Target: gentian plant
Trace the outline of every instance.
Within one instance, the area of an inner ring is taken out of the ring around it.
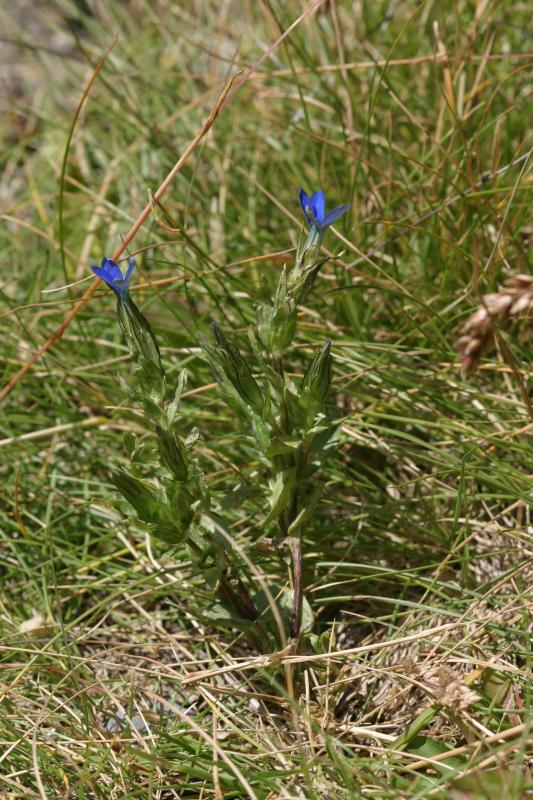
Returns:
[[[123,275],[121,269],[112,259],[104,258],[100,267],[92,265],[92,271],[113,290],[118,297],[127,295],[129,288],[129,280],[134,269],[134,258],[130,256],[127,272]]]
[[[117,295],[117,317],[135,365],[135,380],[127,388],[131,400],[141,410],[146,426],[154,432],[154,444],[139,441],[131,432],[123,439],[130,464],[127,469],[119,469],[112,476],[136,522],[153,536],[169,544],[185,543],[208,584],[212,586],[220,602],[221,610],[244,629],[255,643],[263,647],[272,647],[272,636],[279,636],[279,618],[285,626],[285,635],[296,645],[312,626],[312,612],[305,598],[302,571],[302,532],[321,495],[321,483],[315,479],[323,461],[334,448],[339,422],[328,405],[332,378],[331,342],[328,340],[315,353],[299,381],[289,377],[284,362],[297,333],[298,306],[310,294],[320,269],[327,259],[320,259],[320,248],[325,230],[351,207],[344,204],[327,213],[324,192],[320,190],[308,196],[303,189],[298,192],[309,233],[299,246],[294,264],[288,271],[285,266],[280,275],[274,295],[263,297],[257,305],[257,323],[249,333],[256,364],[253,370],[235,343],[214,323],[209,337],[202,341],[202,351],[224,400],[246,426],[246,440],[269,486],[269,503],[262,529],[272,525],[271,552],[282,563],[290,563],[289,587],[269,587],[269,594],[274,597],[283,613],[279,616],[277,634],[264,592],[250,590],[251,576],[242,573],[242,561],[234,548],[222,507],[213,500],[193,451],[199,435],[196,430],[184,432],[179,413],[187,373],[182,371],[174,391],[168,392],[158,345],[147,321],[130,297],[129,281],[134,268],[132,257],[125,275],[112,259],[104,258],[100,267],[92,269]]]
[[[339,206],[326,214],[325,192],[320,189],[309,197],[302,187],[299,191],[299,198],[302,209],[307,220],[310,226],[309,237],[303,249],[307,249],[312,246],[320,246],[323,234],[326,229],[335,222],[347,211],[351,208],[351,204]]]

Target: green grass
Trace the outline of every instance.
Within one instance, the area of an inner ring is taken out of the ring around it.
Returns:
[[[168,549],[132,527],[118,509],[109,471],[123,462],[122,436],[140,425],[116,378],[132,374],[109,294],[102,286],[43,358],[19,381],[0,407],[0,743],[1,797],[152,798],[522,798],[531,790],[530,582],[531,578],[531,408],[524,396],[531,378],[531,344],[525,322],[507,327],[474,374],[462,375],[455,345],[461,326],[485,293],[496,292],[509,275],[532,272],[528,259],[530,71],[527,58],[529,9],[521,2],[361,3],[331,0],[297,26],[238,91],[165,195],[159,221],[152,215],[131,244],[138,266],[135,297],[159,338],[170,383],[187,366],[190,392],[183,405],[183,431],[200,428],[199,456],[215,497],[223,500],[236,544],[269,581],[286,582],[284,562],[271,560],[256,543],[272,536],[262,473],[251,460],[237,420],[219,400],[197,346],[212,319],[232,332],[244,351],[262,281],[272,288],[285,259],[290,261],[302,226],[296,189],[324,187],[330,204],[354,203],[325,242],[331,256],[303,313],[290,371],[300,375],[312,347],[332,338],[336,399],[343,421],[337,454],[326,465],[324,497],[305,532],[305,582],[320,633],[335,657],[304,662],[297,670],[298,705],[291,715],[282,671],[275,663],[240,670],[240,661],[257,655],[234,629],[214,624],[208,615],[214,599],[183,548]],[[1,134],[2,184],[0,361],[4,386],[29,356],[52,335],[90,280],[88,263],[113,252],[147,201],[201,127],[229,76],[254,64],[304,10],[305,3],[201,0],[94,4],[57,0],[27,17],[1,11],[8,69]],[[336,709],[351,679],[367,680],[380,669],[407,686],[428,658],[469,671],[478,702],[453,713],[428,698],[429,713],[377,711],[377,685]],[[114,43],[65,148],[83,87],[114,38]],[[387,660],[389,640],[421,634],[400,664]],[[144,717],[148,728],[107,729],[116,713]],[[29,634],[20,625],[40,613],[41,625]],[[445,761],[425,762],[448,749],[464,748]],[[210,672],[203,680],[184,684],[182,679],[201,669]],[[434,62],[437,49],[446,48],[448,64]],[[421,729],[399,740],[417,718]]]

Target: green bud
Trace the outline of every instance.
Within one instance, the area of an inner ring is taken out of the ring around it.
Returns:
[[[292,341],[296,332],[297,317],[296,306],[292,299],[288,298],[276,307],[269,305],[259,305],[257,312],[257,327],[259,336],[264,347],[274,358],[281,358]]]
[[[257,312],[257,324],[258,334],[264,347],[275,358],[281,358],[294,338],[296,332],[297,318],[296,302],[288,290],[286,268],[284,267],[281,274],[272,304],[259,304]]]
[[[112,473],[111,479],[122,495],[135,510],[142,521],[149,523],[157,520],[160,513],[160,504],[159,499],[146,483],[122,470],[117,470]]]
[[[140,361],[142,368],[148,373],[162,377],[164,373],[161,363],[160,352],[156,341],[149,324],[128,294],[119,294],[117,304],[117,317],[124,336],[133,357]]]
[[[258,413],[262,413],[264,402],[263,392],[254,378],[250,368],[236,347],[228,341],[218,326],[212,323],[212,329],[217,345],[213,348],[207,348],[206,352],[210,356],[212,365],[217,372],[221,372],[242,399]]]
[[[302,400],[307,396],[312,402],[322,406],[325,403],[331,387],[332,371],[331,340],[326,340],[321,349],[315,353],[315,355],[304,376],[302,386]]]
[[[179,437],[172,432],[165,430],[158,425],[156,428],[158,439],[159,452],[163,463],[170,473],[181,483],[187,482],[188,478],[188,458],[186,449]]]

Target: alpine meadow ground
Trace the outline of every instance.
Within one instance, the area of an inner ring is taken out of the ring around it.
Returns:
[[[531,260],[531,95],[530,8],[517,0],[390,1],[336,0],[46,0],[2,5],[1,20],[0,439],[0,797],[14,798],[170,798],[521,800],[532,795],[531,637],[533,412],[531,347],[533,294]]]

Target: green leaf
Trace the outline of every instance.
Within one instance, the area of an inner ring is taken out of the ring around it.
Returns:
[[[210,623],[218,627],[231,628],[236,628],[246,632],[253,628],[255,624],[253,621],[244,619],[236,613],[220,603],[214,603],[204,610],[202,617],[204,622]]]
[[[186,386],[188,377],[187,369],[182,369],[179,375],[172,401],[169,403],[166,411],[167,415],[168,425],[170,427],[174,421],[181,401],[181,397]]]
[[[309,496],[305,496],[303,506],[297,516],[288,528],[288,534],[293,535],[313,514],[323,492],[323,485],[317,484]]]
[[[271,428],[269,424],[256,415],[253,415],[251,420],[253,433],[258,446],[261,451],[264,452],[268,449],[271,439]]]
[[[187,532],[185,528],[178,528],[175,523],[169,522],[159,522],[150,526],[149,533],[154,537],[168,544],[174,545],[182,543],[186,539]]]
[[[407,752],[415,754],[423,758],[432,759],[454,749],[453,745],[440,740],[433,739],[429,737],[418,735],[410,741],[409,745],[405,748]],[[450,766],[459,770],[466,763],[467,759],[463,757],[456,756],[441,761],[442,766],[439,766],[439,762],[435,762],[432,767],[444,775],[450,775]]]
[[[319,351],[317,351],[304,376],[302,383],[302,403],[312,404],[316,404],[320,407],[325,403],[331,387],[332,374],[331,340],[328,339]]]
[[[127,455],[130,460],[135,450],[137,442],[137,438],[133,433],[128,431],[124,434],[123,439],[123,445]]]
[[[265,520],[266,523],[280,516],[289,504],[291,500],[292,494],[296,483],[297,471],[297,467],[292,467],[278,473],[271,485],[271,494],[270,499],[271,509]]]
[[[341,429],[342,420],[333,420],[321,417],[314,426],[307,432],[306,441],[310,454],[322,460],[327,458],[338,449]]]
[[[317,654],[327,654],[331,649],[335,650],[335,636],[332,637],[330,630],[324,630],[320,635],[314,634],[309,635],[308,640],[313,650]]]
[[[131,464],[154,465],[159,464],[158,452],[157,448],[151,443],[145,442],[137,444],[137,445],[130,457]]]
[[[215,589],[222,574],[223,568],[217,565],[211,567],[203,569],[203,577],[207,584],[211,589]]]
[[[302,597],[302,614],[300,632],[301,634],[311,632],[314,625],[314,615],[310,605],[305,596]],[[279,599],[279,604],[287,620],[292,619],[292,614],[294,595],[294,590],[286,588],[282,592]]]
[[[269,458],[281,455],[294,454],[301,445],[301,441],[298,439],[287,437],[274,437],[271,441],[269,446],[265,452],[265,455]]]
[[[141,520],[148,522],[152,522],[158,519],[160,512],[160,499],[152,488],[148,484],[134,476],[122,470],[117,470],[111,474],[111,480],[131,506],[135,509]]]
[[[294,594],[292,589],[276,586],[275,584],[270,587],[272,597],[277,607],[286,632],[289,631],[292,617],[293,601]],[[279,635],[278,627],[275,619],[269,599],[263,590],[259,590],[253,597],[253,602],[259,613],[262,621],[270,632],[278,639]],[[303,596],[302,607],[302,622],[301,633],[308,633],[312,630],[314,623],[314,615],[307,599]]]
[[[200,433],[199,429],[195,427],[195,428],[191,429],[184,442],[185,447],[187,451],[191,450],[200,438]]]
[[[167,497],[169,505],[169,518],[181,529],[187,530],[192,523],[195,511],[200,501],[196,500],[189,490],[188,486],[180,483],[171,483],[166,486]]]
[[[452,783],[453,789],[457,790],[457,798],[461,797],[465,800],[488,800],[488,798],[498,798],[504,800],[511,797],[515,800],[529,796],[525,785],[527,778],[524,770],[524,794],[516,792],[511,793],[511,787],[516,786],[517,780],[517,768],[506,769],[502,767],[496,770],[487,771],[476,770],[474,774],[459,778]],[[530,783],[528,789],[533,788]]]

